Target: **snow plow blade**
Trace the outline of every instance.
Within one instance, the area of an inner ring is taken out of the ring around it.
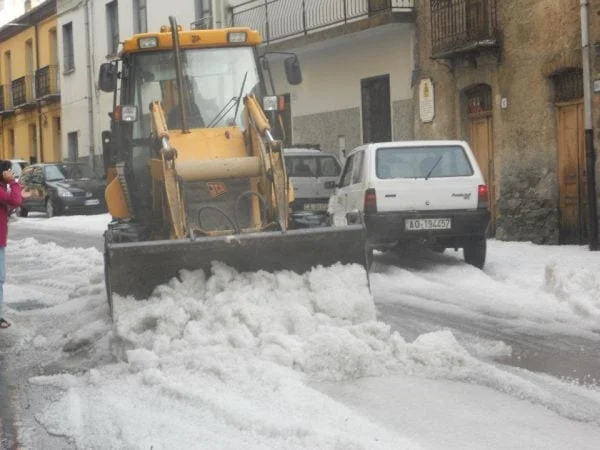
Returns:
[[[220,261],[241,272],[290,270],[299,273],[303,273],[319,265],[326,267],[339,263],[346,264],[357,263],[367,268],[366,231],[363,225],[353,225],[345,227],[330,227],[290,230],[286,232],[261,232],[215,237],[204,237],[193,240],[170,240],[124,243],[107,243],[105,254],[105,265],[107,288],[112,309],[111,295],[132,296],[138,299],[145,299],[149,297],[156,286],[166,283],[183,269],[192,270],[202,269],[209,275],[212,261]]]

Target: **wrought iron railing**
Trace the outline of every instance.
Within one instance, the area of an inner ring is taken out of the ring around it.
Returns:
[[[495,45],[498,38],[496,0],[430,0],[431,12],[432,54],[436,56],[477,47]]]
[[[27,75],[12,81],[11,86],[13,104],[12,106],[16,107],[28,104],[34,102],[34,75]]]
[[[232,26],[248,26],[259,31],[266,43],[272,42],[299,35],[304,35],[324,29],[346,23],[385,11],[394,12],[414,12],[415,0],[273,0],[251,0],[234,6],[232,12]]]
[[[60,82],[58,66],[54,65],[49,65],[36,70],[35,83],[36,98],[39,99],[41,98],[60,94]]]

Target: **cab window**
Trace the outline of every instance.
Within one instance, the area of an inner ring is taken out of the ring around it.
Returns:
[[[359,183],[362,179],[363,167],[364,153],[362,150],[361,152],[357,152],[354,156],[355,156],[355,160],[353,169],[352,178],[352,184],[354,184]]]
[[[340,186],[342,187],[349,186],[351,183],[352,177],[355,158],[355,155],[351,155],[347,160],[344,169],[340,182]]]

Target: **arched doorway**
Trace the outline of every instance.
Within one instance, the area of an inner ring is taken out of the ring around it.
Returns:
[[[582,244],[587,240],[587,180],[584,135],[583,110],[583,82],[582,69],[573,68],[559,72],[552,76],[553,81],[557,120],[559,203],[559,235],[560,243]]]
[[[493,138],[492,115],[492,91],[490,86],[486,84],[480,84],[470,88],[465,91],[467,103],[467,116],[469,120],[470,144],[485,178],[489,191],[489,200],[491,216],[489,231],[491,235],[495,235],[496,217],[495,184],[494,175],[494,157]]]

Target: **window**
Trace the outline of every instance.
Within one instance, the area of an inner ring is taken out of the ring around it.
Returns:
[[[67,134],[68,146],[68,159],[72,161],[74,161],[78,160],[78,132],[71,132]]]
[[[30,142],[30,154],[29,152],[30,162],[35,163],[37,160],[38,145],[37,128],[35,124],[31,124],[30,126],[29,124]]]
[[[231,126],[236,124],[245,128],[245,122],[241,98],[252,93],[262,96],[259,74],[256,67],[253,50],[248,47],[232,47],[226,48],[182,49],[182,70],[184,77],[184,107],[188,109],[188,125],[192,127]],[[178,129],[182,127],[180,106],[172,52],[144,52],[133,56],[136,85],[133,90],[135,97],[135,104],[142,113],[133,130],[135,138],[146,138],[150,132],[151,122],[147,104],[155,100],[161,101],[167,114],[167,124],[170,129]]]
[[[552,77],[554,88],[555,102],[561,102],[577,100],[583,97],[583,73],[581,69],[575,68],[573,69],[567,69],[556,74]]]
[[[381,148],[377,150],[376,159],[376,174],[379,179],[412,178],[433,178],[467,176],[473,175],[473,170],[462,146],[429,146],[427,147],[415,147]]]
[[[340,184],[341,187],[349,186],[351,184],[351,180],[352,176],[355,157],[355,155],[351,155],[346,162]]]
[[[116,0],[106,4],[107,35],[108,39],[108,54],[113,55],[117,54],[118,50],[119,42],[119,35],[118,12],[118,4]]]
[[[63,40],[63,67],[65,72],[73,71],[75,68],[74,59],[74,55],[73,36],[72,21],[62,26]]]
[[[86,164],[74,163],[63,163],[61,164],[49,165],[44,167],[45,177],[46,181],[58,181],[68,179],[84,179],[86,178],[91,179],[95,178],[95,175],[91,168]]]
[[[135,34],[147,32],[147,9],[146,0],[133,0],[134,32]]]
[[[352,184],[355,184],[360,182],[362,178],[363,167],[364,153],[362,150],[361,152],[357,152],[355,155],[355,159],[353,172],[352,177]]]
[[[316,156],[285,156],[286,170],[289,176],[296,177],[315,177],[328,176],[326,177],[338,176],[340,172],[340,168],[338,163],[333,157],[324,155],[320,155]]]
[[[211,0],[195,0],[195,10],[196,20],[193,25],[195,29],[207,29],[212,28],[212,19],[211,4]]]
[[[16,157],[15,156],[15,134],[14,129],[10,128],[8,131],[9,149],[9,153],[12,158]]]

